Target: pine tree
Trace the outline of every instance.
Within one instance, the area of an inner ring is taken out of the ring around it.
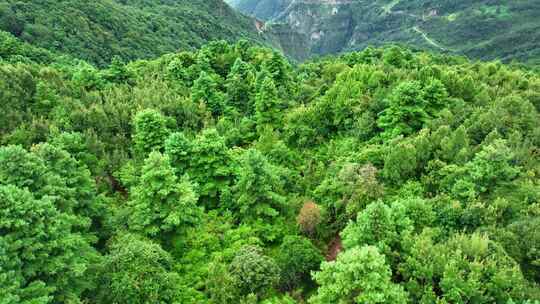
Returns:
[[[151,109],[147,109],[137,113],[133,119],[134,131],[133,139],[135,151],[139,157],[144,159],[151,151],[161,151],[164,145],[164,143],[169,134],[169,130],[167,126],[167,120],[162,114],[155,110]]]
[[[399,84],[392,92],[388,100],[389,106],[383,112],[378,121],[378,125],[384,130],[383,137],[388,138],[392,138],[401,135],[409,135],[419,130],[423,127],[429,116],[425,109],[426,102],[424,98],[424,94],[420,83],[416,81],[410,81]]]
[[[283,195],[283,185],[276,167],[272,166],[262,154],[254,149],[249,149],[241,156],[239,161],[240,165],[235,172],[235,184],[232,189],[233,195],[233,208],[237,213],[239,218],[243,221],[253,221],[257,219],[269,220],[278,216],[280,211],[287,204]]]
[[[227,96],[227,106],[233,107],[235,109],[241,114],[246,115],[251,115],[254,111],[254,106],[252,101],[254,96],[254,89],[253,84],[255,79],[253,67],[250,64],[243,61],[239,58],[237,58],[228,76],[225,84]]]
[[[206,103],[211,112],[215,116],[223,115],[225,102],[223,93],[219,91],[218,84],[214,76],[204,71],[201,71],[200,75],[194,82],[192,89],[192,97],[193,101],[198,102],[202,102]]]
[[[255,102],[255,119],[259,128],[263,128],[268,125],[279,125],[280,117],[280,102],[277,90],[273,80],[266,71],[262,71],[257,76]]]
[[[197,205],[197,194],[194,192],[192,184],[186,178],[178,180],[169,162],[169,158],[154,150],[145,161],[142,171],[143,173],[139,180],[139,184],[131,190],[132,198],[129,203],[130,214],[128,223],[131,230],[135,231],[139,231],[148,236],[158,236],[165,239],[168,234],[182,233],[184,228],[198,224],[201,217],[201,209]]]
[[[0,188],[0,251],[2,255],[0,259],[0,283],[6,284],[2,277],[8,275],[8,286],[0,285],[0,295],[6,291],[7,295],[2,295],[2,300],[12,298],[15,302],[10,303],[55,303],[78,302],[82,293],[93,286],[93,279],[88,272],[91,265],[97,262],[98,254],[90,245],[84,236],[76,232],[75,226],[79,225],[77,218],[69,214],[60,212],[55,206],[52,197],[35,198],[27,189],[22,189],[12,185],[2,186]]]
[[[208,208],[218,208],[221,194],[227,190],[231,181],[231,163],[228,149],[225,143],[225,139],[214,129],[205,129],[202,133],[197,136],[193,142],[190,157],[189,166],[187,173],[194,182],[198,184],[198,192],[201,198],[200,200],[203,205]]]

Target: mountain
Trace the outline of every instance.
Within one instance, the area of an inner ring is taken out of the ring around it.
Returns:
[[[397,43],[419,48],[454,54],[466,55],[474,58],[487,60],[498,59],[505,61],[517,60],[540,65],[540,1],[520,0],[511,1],[499,0],[412,0],[408,1],[392,0],[285,0],[281,1],[263,0],[238,0],[230,3],[243,12],[267,21],[266,29],[277,28],[276,32],[286,36],[281,40],[286,40],[291,34],[284,30],[286,24],[295,35],[303,37],[298,44],[308,47],[299,48],[297,44],[291,52],[294,57],[305,58],[314,55],[323,55],[352,50],[362,49],[369,45],[381,45],[389,43]]]
[[[266,20],[270,20],[278,17],[280,13],[285,12],[289,5],[294,1],[290,0],[229,0],[226,2],[237,8],[244,13],[249,15],[254,16],[259,19]]]
[[[71,0],[50,0],[30,1],[0,0],[0,29],[10,33],[22,41],[34,46],[83,59],[98,65],[108,64],[115,55],[126,61],[156,57],[162,54],[181,50],[191,50],[199,47],[209,41],[223,39],[232,41],[244,38],[264,43],[265,38],[259,34],[252,19],[237,12],[220,0],[97,0],[93,1]]]

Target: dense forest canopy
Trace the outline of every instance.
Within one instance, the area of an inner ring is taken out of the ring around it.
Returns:
[[[252,20],[236,12],[221,0],[190,1],[186,0],[98,0],[91,1],[71,0],[46,0],[36,1],[0,0],[0,30],[8,32],[25,42],[48,50],[73,56],[101,66],[109,64],[115,56],[127,61],[138,59],[156,58],[160,55],[181,50],[193,50],[212,40],[223,39],[233,41],[243,38],[264,43],[267,39],[258,33]]]
[[[0,303],[312,303],[532,303],[540,299],[540,114],[540,74],[522,67],[408,50],[400,47],[373,48],[294,65],[276,51],[241,41],[235,44],[213,42],[196,51],[185,51],[125,64],[119,57],[103,69],[69,57],[59,58],[54,54],[5,34],[0,63],[0,281]]]

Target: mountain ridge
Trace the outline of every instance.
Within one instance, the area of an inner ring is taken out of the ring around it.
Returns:
[[[209,41],[218,40],[235,41],[242,38],[265,44],[271,44],[270,39],[261,35],[257,30],[252,19],[237,12],[220,0],[198,1],[181,1],[161,0],[157,1],[139,0],[99,0],[88,2],[77,0],[56,1],[50,0],[23,2],[12,0],[0,0],[0,30],[8,32],[22,41],[44,49],[76,57],[101,66],[106,65],[116,56],[125,61],[155,58],[166,53],[182,50],[192,50],[200,47]]]
[[[540,25],[536,21],[540,16],[540,2],[519,0],[510,2],[501,0],[447,1],[411,1],[389,0],[366,1],[362,0],[288,0],[280,2],[282,6],[270,6],[271,0],[237,0],[229,3],[244,13],[265,20],[271,25],[289,26],[293,32],[304,37],[302,43],[307,43],[307,51],[299,54],[292,51],[293,57],[304,59],[312,56],[331,54],[362,49],[370,45],[377,46],[392,43],[403,44],[410,47],[468,56],[472,58],[487,60],[500,59],[507,62],[515,59],[532,64],[540,64]],[[281,9],[268,13],[267,9]]]

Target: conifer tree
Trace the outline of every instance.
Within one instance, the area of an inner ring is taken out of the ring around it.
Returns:
[[[245,152],[240,158],[240,165],[235,173],[235,184],[232,188],[234,209],[242,221],[252,221],[256,219],[261,219],[268,220],[278,216],[281,210],[285,205],[286,201],[283,195],[283,183],[280,178],[277,168],[270,164],[264,156],[256,150],[250,149]]]
[[[22,189],[12,185],[1,185],[0,190],[0,251],[2,255],[0,259],[0,284],[10,284],[0,286],[2,300],[11,298],[14,302],[6,303],[56,303],[79,302],[82,293],[92,287],[94,282],[88,270],[97,262],[98,254],[90,245],[85,237],[77,232],[74,228],[79,224],[77,218],[69,214],[60,212],[56,207],[51,197],[47,196],[39,199],[35,198],[27,189]]]
[[[255,107],[255,119],[259,128],[262,128],[267,125],[279,125],[280,100],[279,99],[277,90],[273,80],[267,71],[262,71],[257,76],[256,84]]]
[[[194,225],[199,223],[201,216],[201,209],[197,205],[197,195],[194,191],[192,185],[186,177],[180,180],[176,177],[167,157],[158,152],[153,151],[145,161],[139,183],[135,188],[131,190],[132,198],[129,203],[130,213],[129,222],[129,227],[134,231],[139,231],[146,235],[151,236],[164,238],[171,233],[182,233],[184,228]]]
[[[151,151],[161,151],[164,145],[164,143],[169,134],[169,130],[167,126],[167,120],[162,114],[155,110],[151,109],[147,109],[137,113],[133,119],[134,129],[133,142],[134,140],[134,148],[138,156],[144,159]]]
[[[193,101],[198,102],[202,102],[206,103],[208,108],[214,116],[218,116],[222,114],[224,110],[224,97],[223,93],[219,91],[218,84],[213,75],[209,74],[205,71],[201,71],[199,76],[194,82],[192,89],[192,97]]]
[[[227,96],[227,105],[236,109],[239,113],[244,115],[251,114],[254,112],[253,98],[254,90],[253,84],[255,80],[253,68],[249,63],[244,62],[241,58],[237,58],[228,76],[225,84]]]

